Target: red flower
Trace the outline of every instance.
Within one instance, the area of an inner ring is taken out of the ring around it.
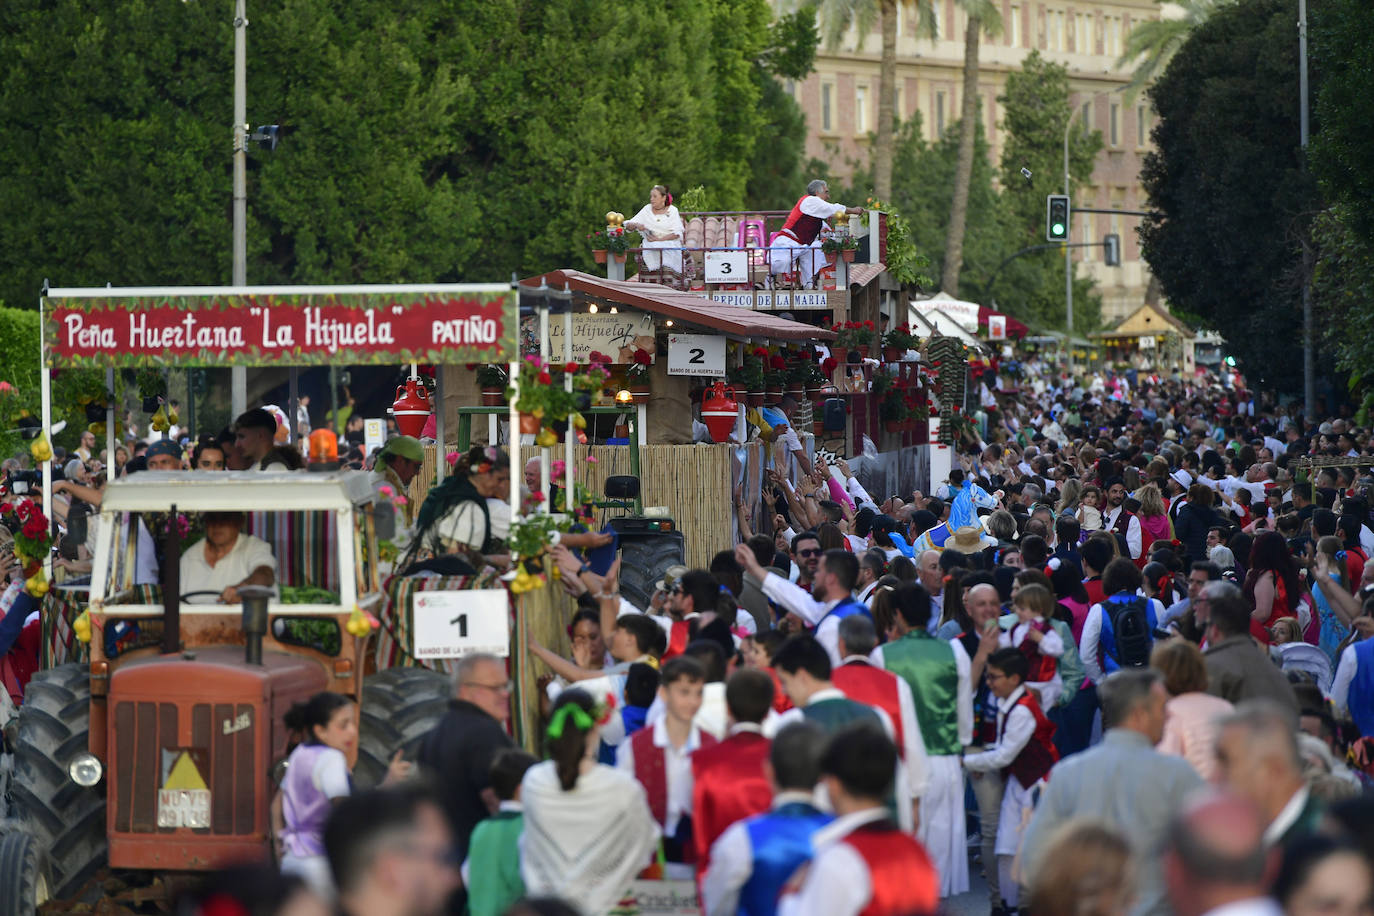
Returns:
[[[14,512],[14,507],[12,503],[7,502],[0,505],[0,515],[6,515]]]
[[[538,375],[536,379],[538,383],[546,385],[551,384],[552,380],[551,375],[546,371],[541,371]]]
[[[752,355],[760,358],[764,358],[768,356],[768,350],[764,347],[757,347],[752,351]]]
[[[775,370],[782,370],[786,368],[786,364],[784,358],[781,356],[773,356],[770,360],[770,367]]]
[[[34,506],[31,500],[25,499],[16,506],[16,511],[18,518],[22,521],[26,521],[31,518],[34,512]]]
[[[25,522],[21,529],[23,536],[30,539],[37,539],[43,536],[46,527],[40,519],[36,518],[31,518]]]
[[[637,348],[633,355],[633,360],[635,364],[646,366],[650,365],[652,361],[651,355],[647,351],[642,348]]]
[[[961,408],[957,406],[953,406],[951,409],[952,413],[957,414],[961,412]]]
[[[564,367],[564,371],[569,374],[575,374],[578,370],[578,364],[574,362],[567,362]]]
[[[863,326],[865,329],[872,330],[875,328],[874,322],[870,320],[863,321]]]

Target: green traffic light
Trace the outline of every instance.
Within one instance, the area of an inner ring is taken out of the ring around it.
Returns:
[[[1064,232],[1064,225],[1061,223],[1054,223],[1051,228],[1054,235],[1062,235]]]

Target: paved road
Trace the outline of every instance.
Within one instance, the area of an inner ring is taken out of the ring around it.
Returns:
[[[969,866],[970,891],[942,901],[941,908],[941,916],[988,916],[990,909],[986,883],[983,876],[981,864],[971,855]]]

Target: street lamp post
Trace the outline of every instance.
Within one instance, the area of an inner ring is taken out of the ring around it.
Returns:
[[[1064,251],[1066,282],[1066,332],[1065,345],[1069,368],[1072,373],[1073,359],[1073,271],[1071,259],[1072,247],[1065,244]],[[1063,160],[1064,194],[1070,197],[1069,211],[1070,217],[1066,238],[1071,241],[1071,220],[1072,208],[1068,137],[1077,110],[1071,107],[1063,136]]]
[[[232,285],[238,289],[246,285],[246,149],[248,129],[246,114],[246,0],[235,0],[235,13],[233,23],[235,40],[234,79],[233,168],[233,226]],[[236,418],[246,411],[246,366],[236,365],[231,368],[231,415]]]

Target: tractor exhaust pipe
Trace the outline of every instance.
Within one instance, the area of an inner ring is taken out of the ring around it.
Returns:
[[[261,666],[263,640],[268,628],[268,605],[273,590],[262,586],[244,586],[238,589],[242,602],[242,627],[245,637],[245,660],[247,664]]]

